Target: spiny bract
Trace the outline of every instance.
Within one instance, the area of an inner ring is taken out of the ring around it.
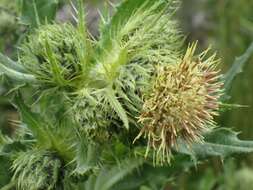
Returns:
[[[217,62],[214,55],[207,59],[205,59],[207,51],[195,58],[194,55],[196,44],[189,47],[185,55],[182,59],[179,64],[171,64],[164,66],[158,67],[156,75],[151,89],[149,93],[145,98],[142,112],[139,118],[139,121],[143,126],[142,130],[137,138],[144,134],[148,139],[148,147],[147,152],[152,147],[155,151],[156,161],[163,162],[167,159],[169,161],[171,154],[171,148],[176,147],[178,138],[182,139],[189,145],[193,142],[201,140],[203,131],[209,127],[214,125],[214,116],[218,114],[219,100],[222,93],[221,88],[223,84],[220,79],[220,76],[216,70]]]

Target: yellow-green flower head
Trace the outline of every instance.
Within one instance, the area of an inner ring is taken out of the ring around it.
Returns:
[[[196,44],[189,47],[184,57],[181,59],[179,64],[174,64],[158,67],[157,73],[154,80],[153,85],[148,95],[144,99],[143,109],[139,118],[139,122],[144,126],[137,138],[143,135],[148,139],[148,143],[147,154],[150,148],[155,150],[155,160],[161,163],[167,160],[170,161],[171,152],[171,148],[177,146],[177,141],[179,138],[189,145],[193,142],[201,141],[203,131],[214,124],[214,116],[218,115],[219,99],[222,93],[221,88],[223,84],[220,79],[220,76],[216,70],[217,62],[214,55],[207,59],[205,59],[207,51],[195,57],[194,54]]]

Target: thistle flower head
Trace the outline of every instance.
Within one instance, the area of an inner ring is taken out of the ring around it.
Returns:
[[[72,86],[80,74],[82,61],[80,57],[81,52],[80,47],[82,42],[79,38],[79,34],[75,27],[70,24],[59,25],[59,24],[42,25],[32,34],[28,37],[27,42],[22,45],[20,56],[21,62],[30,73],[34,75],[40,82],[49,86]]]
[[[172,64],[160,67],[158,69],[149,95],[145,98],[142,112],[139,118],[139,122],[144,126],[137,138],[144,134],[148,139],[148,144],[147,153],[150,148],[155,149],[155,159],[160,162],[164,162],[167,158],[169,162],[172,147],[176,147],[178,138],[182,139],[189,145],[193,142],[201,140],[203,131],[214,124],[214,116],[218,114],[217,112],[219,105],[219,98],[221,95],[222,82],[219,80],[220,76],[216,70],[217,62],[214,55],[207,59],[205,59],[207,51],[201,54],[197,57],[194,57],[194,52],[197,45],[192,45],[187,51],[184,57],[181,59],[179,64]]]
[[[59,180],[61,176],[60,177],[62,166],[62,164],[60,160],[54,155],[47,151],[35,150],[31,150],[33,151],[25,152],[19,152],[21,153],[17,154],[17,158],[14,161],[12,166],[14,173],[14,177],[17,181],[17,188],[20,189],[43,189],[47,190],[54,189]]]

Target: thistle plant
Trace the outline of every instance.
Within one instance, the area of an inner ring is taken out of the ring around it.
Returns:
[[[228,129],[218,128],[214,117],[219,115],[219,107],[222,103],[223,95],[223,84],[228,85],[226,77],[222,77],[217,68],[219,63],[213,55],[208,57],[208,50],[196,56],[196,42],[184,50],[184,38],[173,16],[179,5],[176,0],[126,0],[115,6],[113,15],[101,12],[100,37],[96,40],[86,28],[83,2],[79,0],[77,5],[72,5],[75,16],[79,19],[76,25],[55,23],[40,25],[29,34],[19,49],[19,58],[16,62],[2,55],[0,61],[0,73],[12,80],[14,87],[10,92],[12,96],[11,100],[18,110],[21,117],[17,133],[9,140],[3,136],[0,149],[10,162],[10,180],[8,185],[17,189],[71,189],[103,190],[116,189],[138,189],[142,186],[157,189],[164,188],[169,177],[164,168],[169,171],[177,162],[182,165],[189,158],[179,161],[171,158],[188,154],[197,164],[198,160],[207,156],[225,156],[238,152],[249,152],[253,150],[252,142],[245,142],[238,140],[236,135]],[[146,173],[163,176],[150,184]],[[32,96],[25,96],[25,86],[31,90]],[[15,143],[19,146],[6,152],[6,148]],[[133,180],[133,185],[126,187],[125,179]],[[209,148],[214,143],[227,145]],[[143,180],[135,182],[136,176],[142,176]],[[205,152],[207,148],[215,151]]]

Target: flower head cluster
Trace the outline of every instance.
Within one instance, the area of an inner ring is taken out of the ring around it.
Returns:
[[[176,147],[178,138],[182,139],[189,145],[193,142],[201,140],[203,131],[214,124],[214,116],[218,114],[217,112],[219,105],[219,99],[222,93],[221,88],[223,84],[220,79],[220,76],[216,70],[217,61],[215,60],[215,56],[205,59],[207,51],[201,54],[197,57],[194,57],[194,52],[197,45],[192,45],[187,51],[184,57],[181,59],[179,64],[172,64],[159,67],[152,87],[149,93],[144,101],[143,110],[139,118],[139,122],[144,126],[137,138],[144,134],[148,139],[148,147],[147,151],[152,147],[155,151],[155,160],[163,162],[167,159],[170,160],[171,150],[172,147]]]

